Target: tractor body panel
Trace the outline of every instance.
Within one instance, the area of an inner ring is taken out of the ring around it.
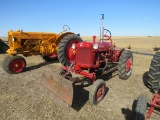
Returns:
[[[93,48],[93,43],[91,42],[80,42],[82,43],[78,43],[76,46],[76,63],[77,65],[82,67],[85,68],[89,68],[93,67],[94,64],[95,52]]]
[[[98,54],[100,54],[104,52],[106,54],[106,58],[107,57],[109,62],[117,62],[122,51],[122,49],[117,49],[116,51],[115,46],[112,45],[111,42],[102,42],[104,43],[98,42],[81,42],[76,45],[76,65],[77,65],[83,68],[91,68],[95,67],[96,61],[95,62],[95,58],[98,52]],[[95,44],[96,44],[98,45],[98,49],[94,49],[93,46]]]
[[[60,39],[66,35],[70,34],[74,34],[71,32],[62,33],[58,34],[53,33],[35,32],[23,32],[19,30],[20,31],[14,31],[10,30],[8,33],[8,39],[9,47],[10,47],[7,51],[7,53],[11,55],[22,54],[25,56],[36,55],[44,55],[48,56],[54,54],[56,54],[58,49],[58,45],[60,41]]]

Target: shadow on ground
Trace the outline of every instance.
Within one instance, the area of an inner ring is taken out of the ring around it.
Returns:
[[[77,111],[79,111],[86,103],[89,99],[89,91],[84,88],[86,87],[90,87],[89,89],[92,87],[91,84],[86,85],[88,86],[79,85],[75,85],[74,88],[74,94],[72,108],[76,110]],[[105,81],[106,81],[112,78],[113,77],[114,77],[118,74],[113,75],[113,74],[116,70],[113,71],[103,75],[99,75],[98,74],[97,79],[101,79]],[[109,92],[109,88],[107,86],[106,90],[105,95]]]
[[[134,100],[132,106],[132,110],[131,110],[128,108],[122,108],[121,111],[124,116],[125,116],[125,120],[134,120],[135,116],[135,112],[137,100]]]
[[[89,100],[89,91],[92,86],[92,82],[89,80],[86,81],[86,79],[83,83],[82,81],[79,83],[72,83],[73,89],[73,95],[72,108],[78,112],[79,111],[80,111]],[[96,80],[97,79],[101,79],[105,81],[109,80],[111,78],[116,76],[118,74],[113,75],[113,72],[117,71],[115,70],[106,74],[97,76]],[[66,105],[66,104],[60,101],[56,96],[51,93],[50,94],[51,98],[53,98],[55,102],[56,102],[57,101],[58,105],[60,103],[61,105],[59,106],[65,107]],[[50,64],[48,63],[42,63],[44,64],[40,64],[35,67],[35,70],[36,69],[45,65]],[[107,86],[106,88],[105,95],[109,92],[109,88]],[[32,68],[31,66],[31,71],[32,69],[33,71],[34,67]],[[58,99],[56,101],[55,100],[55,99]],[[27,69],[30,70],[30,68]]]
[[[86,104],[89,99],[89,91],[85,89],[84,88],[82,85],[76,86],[78,85],[74,86],[74,94],[72,108],[77,111],[81,110],[82,107]],[[109,89],[110,88],[106,87],[105,95],[108,93]]]
[[[79,111],[86,103],[89,99],[89,91],[85,89],[85,87],[89,87],[89,89],[92,87],[91,84],[86,85],[88,86],[78,85],[79,86],[75,85],[74,88],[74,94],[72,108],[76,110],[77,111]],[[106,74],[101,75],[103,74],[99,72],[99,73],[95,75],[97,75],[96,79],[101,79],[105,81],[107,81],[113,77],[117,76],[117,74],[112,75],[114,74],[112,73],[114,73],[118,70],[116,69]],[[112,66],[109,68],[105,69],[105,71],[107,71],[115,67],[115,66],[116,65]],[[107,86],[106,89],[105,95],[109,92],[109,88]]]
[[[141,115],[141,120],[145,119],[144,118],[144,115],[140,113],[136,113],[135,109],[136,111],[136,108],[137,100],[134,100],[132,106],[132,110],[131,110],[128,108],[122,108],[121,110],[123,115],[125,116],[125,120],[133,120],[137,119],[135,118],[137,114],[139,117],[139,119]],[[158,115],[160,115],[160,112],[159,114],[160,110],[160,109],[155,107],[153,112]],[[150,106],[151,106],[150,103],[147,102],[146,115],[148,111]]]
[[[55,63],[59,63],[59,61],[57,59],[56,61],[48,62],[44,62],[40,63],[37,65],[30,66],[25,68],[23,72],[29,71],[40,68],[41,67],[51,64]]]
[[[148,78],[148,71],[146,71],[143,75],[143,81],[144,85],[148,88],[148,82],[147,84]]]

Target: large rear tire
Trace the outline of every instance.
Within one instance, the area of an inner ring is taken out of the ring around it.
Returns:
[[[73,43],[78,44],[76,43],[82,42],[82,40],[78,35],[74,34],[70,34],[62,38],[61,42],[59,43],[58,54],[58,58],[60,63],[65,66],[69,66],[70,65],[70,61],[75,61],[75,54],[73,54],[73,49],[71,47]]]
[[[158,53],[154,53],[156,54],[154,55],[150,65],[150,68],[148,74],[148,87],[154,90],[159,90],[160,88],[160,52],[156,52]]]
[[[136,112],[135,120],[145,120],[145,116],[147,107],[147,100],[145,96],[144,95],[140,95],[138,98],[136,106],[135,114]]]
[[[118,68],[119,77],[120,79],[124,79],[125,80],[129,78],[132,72],[133,60],[133,56],[131,51],[130,51],[124,50],[126,51],[123,51],[119,59]]]
[[[26,62],[24,58],[20,56],[7,56],[3,59],[2,63],[2,67],[5,72],[12,74],[16,74],[22,72],[26,66]]]
[[[91,89],[89,93],[89,100],[92,105],[96,105],[97,104],[101,102],[99,101],[102,101],[105,95],[106,91],[106,84],[103,80],[99,79],[101,80],[96,80],[93,84]]]

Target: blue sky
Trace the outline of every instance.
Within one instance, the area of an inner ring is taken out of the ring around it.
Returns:
[[[113,36],[160,36],[160,0],[0,0],[0,36],[7,36],[8,30],[14,30],[23,29],[23,31],[44,32],[53,32],[58,33],[62,31],[63,25],[67,24],[73,32],[82,34],[80,36],[86,36],[99,35],[100,19],[100,14],[104,12],[104,26],[111,31]]]

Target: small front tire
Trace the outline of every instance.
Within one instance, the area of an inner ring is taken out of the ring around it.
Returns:
[[[99,79],[101,80],[96,80],[93,84],[91,89],[89,93],[89,100],[92,105],[96,105],[97,104],[101,102],[99,101],[102,101],[105,95],[106,91],[106,84],[103,80]]]
[[[2,68],[3,68],[5,72],[12,74],[16,74],[22,72],[26,66],[26,62],[24,58],[20,56],[6,56],[6,58],[4,58],[3,62],[2,60]]]
[[[140,95],[138,98],[136,106],[135,114],[136,112],[135,120],[145,120],[145,116],[147,107],[147,100],[145,96],[144,95]]]

